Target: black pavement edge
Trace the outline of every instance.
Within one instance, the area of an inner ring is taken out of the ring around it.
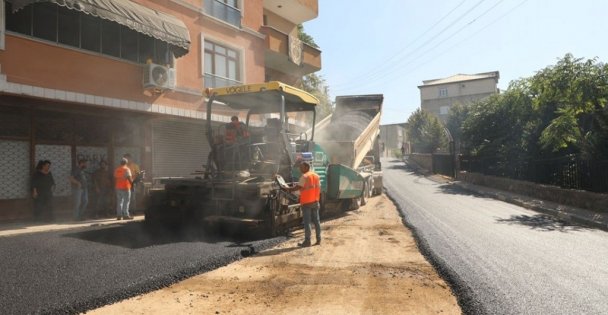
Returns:
[[[455,271],[448,267],[446,262],[440,257],[434,254],[426,240],[420,236],[418,229],[409,222],[406,212],[393,197],[385,187],[384,189],[385,194],[393,203],[397,209],[404,225],[411,230],[417,246],[421,253],[439,274],[448,284],[456,297],[463,314],[482,315],[489,314],[483,308],[482,304],[474,298],[473,290]]]
[[[36,314],[80,314],[101,307],[119,302],[134,297],[164,288],[188,278],[214,270],[230,264],[239,260],[248,255],[242,252],[217,258],[212,262],[193,264],[193,266],[180,270],[175,274],[169,274],[157,277],[150,277],[145,281],[140,283],[136,283],[121,290],[101,296],[82,301],[60,305],[47,309],[39,310]],[[248,253],[258,252],[275,246],[287,240],[284,236],[268,240],[254,246],[250,245]]]

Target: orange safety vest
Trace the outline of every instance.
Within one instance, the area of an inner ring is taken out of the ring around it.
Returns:
[[[237,139],[238,138],[245,138],[249,137],[249,134],[244,124],[240,122],[236,123],[230,123],[226,125],[225,136],[225,141],[228,143],[234,143]]]
[[[131,183],[126,177],[128,169],[129,170],[126,166],[119,166],[114,172],[115,183],[115,187],[116,189],[125,190],[130,190],[131,188]]]
[[[321,188],[319,176],[315,172],[310,171],[302,175],[305,179],[305,186],[300,189],[300,204],[307,204],[311,203],[318,202],[320,198]]]

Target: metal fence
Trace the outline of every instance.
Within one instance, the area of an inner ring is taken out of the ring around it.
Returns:
[[[440,174],[451,177],[454,177],[455,174],[454,169],[454,156],[451,154],[440,154],[434,153],[436,154],[432,154],[432,169],[433,173]]]
[[[460,170],[465,171],[510,178],[512,179],[529,181],[537,183],[557,186],[569,189],[577,189],[603,193],[608,192],[608,160],[586,160],[575,154],[556,158],[532,160],[524,160],[502,161],[495,158],[488,158],[464,156],[460,156]]]

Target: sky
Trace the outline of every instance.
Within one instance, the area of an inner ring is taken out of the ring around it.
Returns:
[[[449,77],[456,74],[470,74],[493,71],[500,71],[499,89],[505,90],[511,81],[531,76],[541,69],[554,64],[569,52],[578,58],[596,58],[603,62],[608,61],[608,0],[366,0],[319,0],[319,17],[304,23],[304,31],[312,37],[321,50],[322,68],[318,73],[326,80],[332,100],[338,95],[385,94],[384,108],[381,124],[403,123],[420,105],[419,85],[425,80]]]

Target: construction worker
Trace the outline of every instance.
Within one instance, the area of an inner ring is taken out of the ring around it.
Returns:
[[[122,156],[128,161],[127,166],[131,172],[131,176],[132,182],[129,206],[129,214],[135,214],[137,207],[136,199],[137,197],[137,185],[140,181],[141,175],[141,171],[139,165],[135,163],[130,153],[127,153]]]
[[[238,141],[239,139],[248,138],[249,134],[244,123],[240,122],[238,116],[232,116],[230,123],[226,124],[225,129],[226,127],[225,136],[225,143],[232,144]]]
[[[303,242],[297,245],[301,247],[307,247],[311,246],[311,227],[310,229],[311,217],[315,227],[316,237],[316,241],[315,245],[321,245],[321,233],[319,213],[320,205],[320,177],[313,171],[312,171],[310,163],[306,161],[300,161],[299,166],[300,171],[302,174],[297,184],[292,187],[285,188],[288,192],[300,190],[300,203],[302,208],[305,237]]]
[[[117,206],[116,210],[117,212],[117,220],[126,219],[124,220],[129,220],[133,219],[129,213],[129,207],[132,182],[131,172],[127,166],[128,160],[124,158],[122,158],[119,167],[115,169],[114,174],[116,194]]]

